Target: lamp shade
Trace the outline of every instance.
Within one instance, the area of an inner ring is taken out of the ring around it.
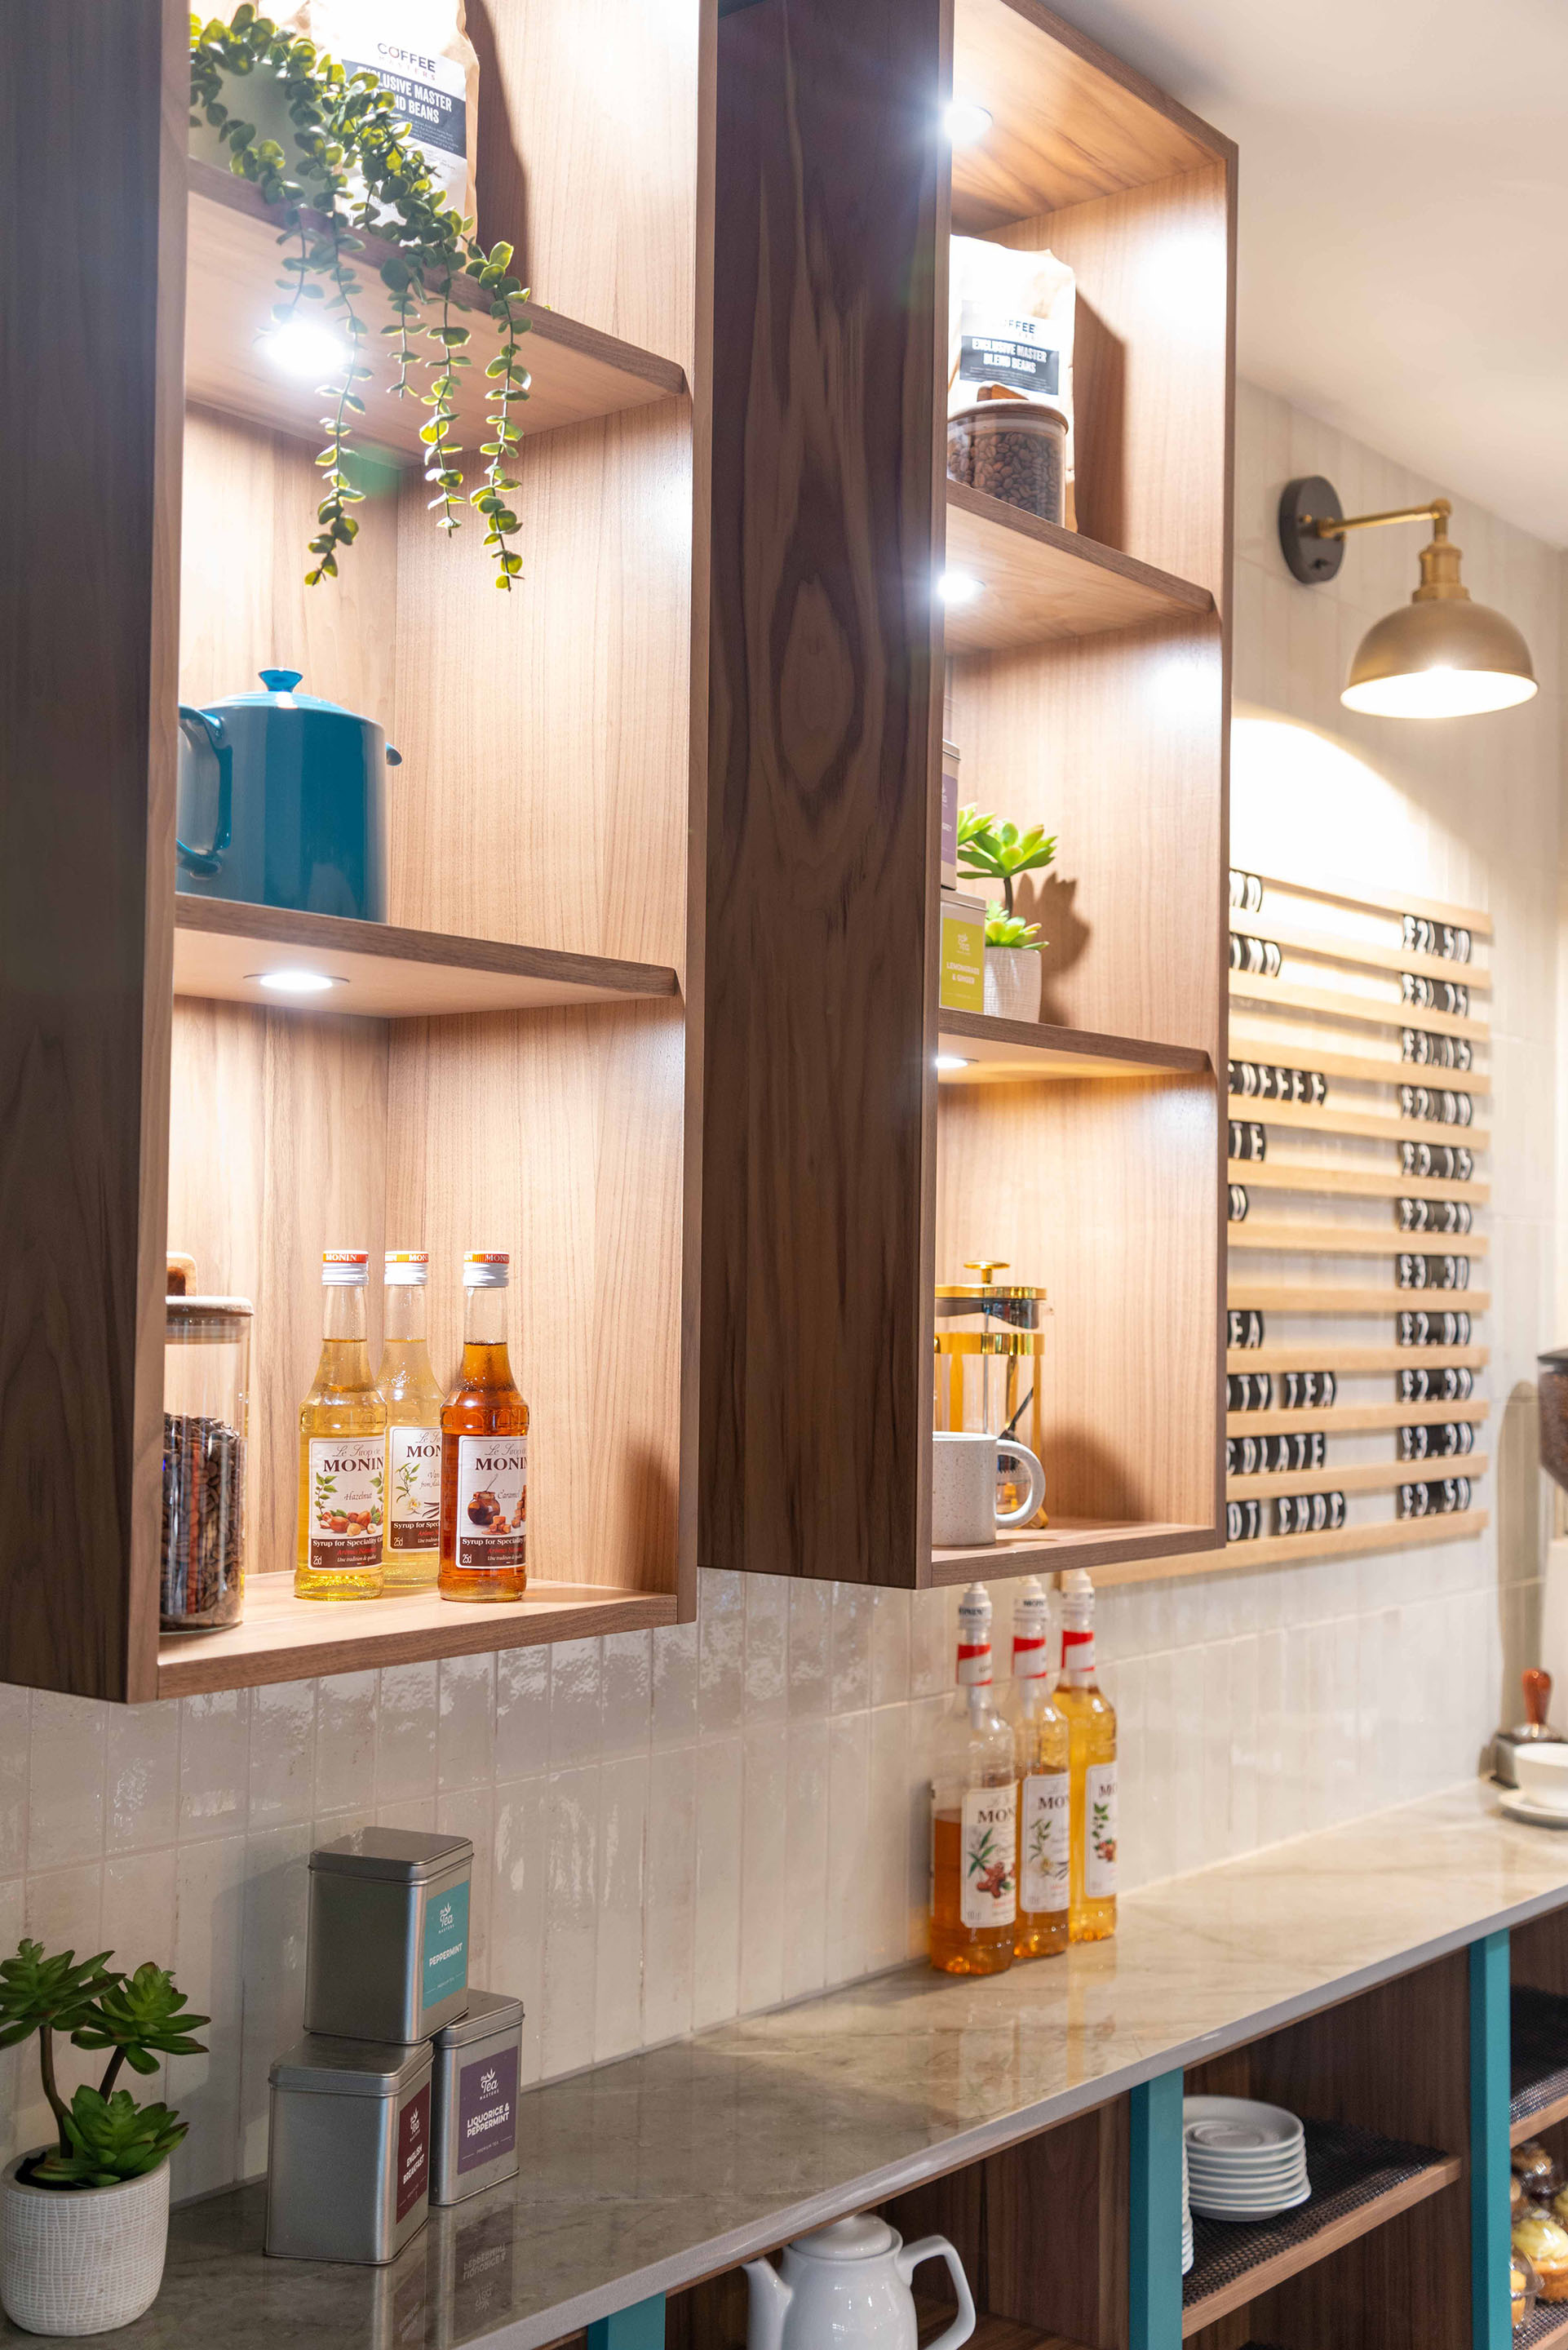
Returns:
[[[1528,647],[1519,630],[1500,613],[1462,596],[1437,600],[1417,600],[1379,620],[1364,636],[1353,660],[1341,702],[1354,711],[1398,717],[1447,717],[1482,713],[1523,702],[1537,691]]]

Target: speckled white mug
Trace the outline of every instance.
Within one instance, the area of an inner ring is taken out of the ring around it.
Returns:
[[[1021,1527],[1034,1515],[1045,1498],[1045,1476],[1041,1462],[1030,1449],[1015,1440],[967,1431],[938,1431],[933,1438],[931,1541],[936,1548],[966,1548],[993,1544],[997,1527]],[[1028,1484],[1024,1500],[1012,1510],[999,1513],[995,1503],[1001,1461],[1015,1462]]]

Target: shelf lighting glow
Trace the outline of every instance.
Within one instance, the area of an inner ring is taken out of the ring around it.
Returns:
[[[321,993],[346,983],[331,975],[302,967],[281,967],[276,969],[249,975],[262,986],[281,993],[302,995]]]
[[[945,109],[944,125],[950,142],[956,151],[973,146],[985,137],[992,126],[993,118],[990,109],[973,100],[955,98]]]
[[[971,575],[950,569],[943,572],[939,580],[939,594],[945,604],[957,607],[969,604],[981,593],[981,583]]]
[[[971,1058],[948,1053],[939,1053],[935,1057],[935,1067],[939,1073],[950,1072],[964,1068],[973,1065]]]
[[[295,378],[322,380],[340,373],[348,355],[342,339],[327,328],[305,317],[296,317],[270,330],[260,338],[261,346],[273,364],[282,372]]]

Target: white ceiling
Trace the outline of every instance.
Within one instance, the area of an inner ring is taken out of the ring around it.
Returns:
[[[1237,140],[1241,151],[1239,353],[1241,373],[1431,477],[1433,490],[1465,494],[1557,546],[1568,544],[1568,0],[1054,0],[1058,11]]]

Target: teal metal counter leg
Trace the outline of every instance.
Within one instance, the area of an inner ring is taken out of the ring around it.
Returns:
[[[1505,1930],[1469,1946],[1469,2103],[1472,2283],[1472,2338],[1474,2350],[1510,2350],[1511,2329],[1509,2283],[1510,2216],[1510,1939]]]
[[[666,2298],[659,2293],[589,2324],[587,2328],[587,2350],[664,2350]]]
[[[1182,2309],[1181,2239],[1182,2119],[1183,2074],[1179,2068],[1136,2087],[1130,2094],[1129,2293],[1129,2350],[1180,2350]]]

